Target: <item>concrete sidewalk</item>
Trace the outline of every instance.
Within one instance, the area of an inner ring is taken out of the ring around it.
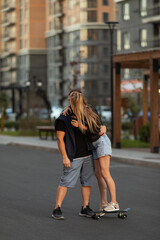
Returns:
[[[136,165],[140,165],[150,167],[160,168],[160,153],[157,154],[148,152],[151,150],[143,148],[137,149],[139,148],[133,149],[123,148],[121,149],[113,149],[112,157],[112,161],[113,161],[132,164]],[[16,145],[21,146],[34,148],[44,150],[58,152],[58,149],[57,142],[50,139],[46,140],[41,140],[37,137],[20,137],[4,136],[0,136],[0,144],[3,145]]]

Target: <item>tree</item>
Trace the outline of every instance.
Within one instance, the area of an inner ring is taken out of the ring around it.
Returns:
[[[0,92],[0,110],[3,111],[8,107],[9,103],[9,99],[6,93],[2,92]]]

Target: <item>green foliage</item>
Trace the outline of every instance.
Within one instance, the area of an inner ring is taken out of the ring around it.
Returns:
[[[122,122],[122,130],[124,131],[128,131],[126,130],[131,131],[133,128],[133,122]]]
[[[136,99],[134,97],[130,96],[128,96],[127,105],[126,112],[124,113],[127,113],[129,118],[131,119],[132,122],[137,116],[141,109],[141,106],[137,104]]]
[[[3,92],[0,92],[0,107],[1,111],[7,108],[9,104],[9,99],[7,95]]]
[[[32,130],[30,131],[34,132],[38,131],[36,129],[37,126],[50,126],[54,124],[49,120],[40,120],[36,118],[31,118],[29,119],[23,119],[19,121],[19,130],[21,131]]]
[[[8,129],[10,129],[14,128],[16,130],[20,129],[19,128],[19,122],[17,121],[7,121],[4,123],[4,127]]]
[[[149,148],[150,146],[150,144],[146,142],[143,142],[139,140],[134,140],[126,139],[122,139],[122,148]]]
[[[142,126],[139,133],[140,140],[145,142],[149,142],[150,140],[150,126],[151,125],[147,124],[143,126]]]

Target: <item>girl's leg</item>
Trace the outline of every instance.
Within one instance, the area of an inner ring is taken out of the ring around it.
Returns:
[[[101,207],[106,205],[107,203],[107,186],[105,181],[103,177],[102,176],[100,166],[99,161],[97,158],[95,161],[94,159],[95,175],[96,176],[99,188],[101,200]]]
[[[106,183],[107,184],[111,199],[111,202],[116,203],[117,203],[116,198],[116,192],[115,183],[113,179],[110,174],[110,156],[108,155],[102,157],[101,158],[100,156],[99,161],[101,172],[101,173]]]

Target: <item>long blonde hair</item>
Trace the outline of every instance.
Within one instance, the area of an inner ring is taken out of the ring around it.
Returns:
[[[84,133],[85,131],[83,125],[85,125],[86,122],[91,133],[98,132],[100,127],[101,123],[100,117],[93,111],[91,107],[87,105],[87,101],[83,94],[79,91],[78,91],[74,90],[76,91],[71,91],[68,96],[69,98],[70,104],[73,112],[76,116],[79,124],[79,129]]]

